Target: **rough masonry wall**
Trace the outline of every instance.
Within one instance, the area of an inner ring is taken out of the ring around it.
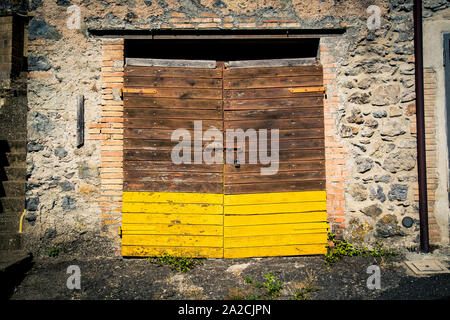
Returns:
[[[351,241],[373,244],[378,240],[391,247],[418,244],[418,211],[413,191],[417,184],[414,118],[414,79],[412,1],[345,1],[323,0],[312,1],[290,0],[281,1],[173,0],[140,1],[136,0],[98,1],[57,0],[31,0],[30,12],[33,17],[29,25],[28,139],[27,230],[29,248],[44,252],[52,246],[78,247],[93,243],[98,253],[115,254],[121,241],[117,232],[120,225],[120,158],[120,125],[120,121],[108,121],[120,117],[123,112],[115,90],[120,86],[120,75],[101,78],[106,73],[121,72],[120,61],[106,52],[105,46],[122,46],[119,39],[107,44],[90,35],[86,29],[269,29],[284,28],[317,29],[347,28],[343,36],[321,38],[321,55],[328,94],[325,110],[328,212],[333,231],[344,235]],[[82,148],[76,149],[76,97],[79,93],[85,96],[87,140]],[[379,5],[382,14],[381,29],[373,31],[367,30],[368,5]],[[79,6],[81,14],[81,29],[68,29],[67,20],[72,14],[66,12],[70,5]],[[449,6],[448,1],[425,1],[425,16]],[[409,230],[400,225],[403,216],[413,217],[416,223]],[[112,169],[105,170],[106,162],[117,162]],[[118,69],[104,69],[110,67],[108,60]],[[107,83],[118,83],[109,88]]]
[[[27,237],[27,246],[34,251],[48,253],[48,248],[57,247],[66,249],[84,247],[93,241],[97,247],[101,240],[101,217],[97,200],[100,186],[99,174],[100,146],[98,141],[86,140],[82,148],[76,149],[76,131],[77,95],[82,94],[85,98],[85,122],[97,121],[100,117],[101,63],[101,41],[93,38],[89,39],[79,30],[67,28],[65,19],[67,6],[56,5],[56,1],[41,2],[36,0],[31,4],[40,5],[38,10],[31,10],[31,14],[36,15],[29,23],[29,48],[28,65],[29,69],[28,92],[28,122],[27,189],[26,194],[28,211],[25,217],[25,233]]]
[[[416,136],[414,73],[412,2],[402,1],[391,2],[389,14],[384,14],[380,29],[373,32],[366,28],[348,27],[347,37],[348,41],[343,44],[336,38],[321,42],[333,50],[325,55],[337,59],[336,70],[338,93],[341,99],[335,118],[337,133],[349,151],[347,166],[342,168],[343,175],[348,177],[345,184],[345,237],[354,242],[373,244],[379,242],[389,246],[406,246],[417,245],[419,237]],[[435,190],[440,178],[436,169],[436,139],[434,106],[428,103],[425,109],[430,238],[431,243],[441,243],[441,229],[437,224],[434,214]],[[435,93],[435,85],[432,72],[425,70],[425,100],[430,101]],[[424,17],[431,17],[435,11],[444,10],[449,13],[446,2],[425,2]],[[413,218],[415,222],[411,228],[404,228],[400,221],[407,216]]]

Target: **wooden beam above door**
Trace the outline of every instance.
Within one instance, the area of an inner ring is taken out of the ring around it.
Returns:
[[[90,34],[97,37],[108,38],[139,39],[143,40],[147,39],[265,39],[288,38],[316,38],[336,36],[342,35],[346,32],[346,28],[334,28],[332,29],[247,29],[233,30],[219,29],[197,30],[130,30],[108,29],[87,29]]]

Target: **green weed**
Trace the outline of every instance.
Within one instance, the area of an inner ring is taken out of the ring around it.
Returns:
[[[187,257],[179,257],[175,256],[165,253],[164,253],[157,257],[151,257],[147,259],[160,264],[168,265],[173,271],[182,272],[188,272],[197,265],[201,264],[202,259],[193,258]]]
[[[361,248],[354,245],[345,240],[337,240],[335,234],[329,234],[328,240],[334,243],[334,246],[327,245],[328,251],[324,259],[325,263],[330,266],[336,262],[340,259],[345,256],[354,257],[352,256],[375,257],[385,257],[396,256],[397,254],[396,249],[384,249],[381,242],[378,242],[374,250],[369,250],[365,245]]]
[[[65,253],[67,252],[66,248],[62,247],[63,248],[57,247],[52,247],[48,252],[48,256],[51,257],[55,257],[59,256],[59,254],[63,252],[64,253]]]
[[[52,248],[51,248],[48,253],[48,256],[51,257],[55,257],[59,255],[59,248],[54,248],[56,247]]]
[[[280,292],[283,286],[282,282],[278,281],[274,276],[270,275],[268,272],[265,276],[266,280],[263,284],[263,285],[266,289],[266,293],[269,297],[274,298],[280,295]]]
[[[312,286],[307,286],[307,287],[300,289],[296,289],[294,295],[294,299],[297,300],[307,300],[309,296],[309,292],[310,293],[318,291],[318,289]]]

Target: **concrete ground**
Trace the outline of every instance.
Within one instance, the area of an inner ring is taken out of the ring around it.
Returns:
[[[449,267],[450,249],[440,249],[431,254],[423,254],[404,252],[393,258],[379,258],[345,257],[330,267],[325,264],[322,256],[311,256],[238,259],[202,259],[190,270],[186,272],[173,271],[169,266],[145,259],[100,258],[80,259],[61,254],[56,257],[35,258],[33,264],[20,284],[16,286],[10,300],[59,299],[65,300],[78,299],[108,300],[175,299],[179,300],[198,299],[230,300],[237,299],[327,300],[430,299],[450,299],[450,273],[425,276],[417,276],[403,262],[409,260],[437,259]],[[372,265],[380,266],[381,276],[380,289],[367,289],[367,279],[372,275],[367,273],[367,268]],[[79,266],[81,274],[81,289],[68,289],[67,280],[72,275],[66,272],[70,265]],[[280,290],[273,288],[271,296],[264,284],[268,273],[282,285]]]

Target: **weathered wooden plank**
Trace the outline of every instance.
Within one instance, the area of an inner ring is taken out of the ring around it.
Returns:
[[[223,95],[225,99],[266,99],[283,98],[302,97],[300,96],[309,97],[323,95],[323,93],[319,92],[292,93],[291,94],[290,88],[265,88],[261,89],[236,89],[224,90]],[[210,89],[203,89],[206,90],[212,90]]]
[[[248,226],[237,226],[231,227],[225,226],[224,231],[224,237],[240,237],[244,236],[246,237],[266,235],[278,235],[293,234],[316,233],[327,233],[328,229],[328,224],[325,222],[319,222],[315,223],[305,223],[283,224],[264,225]]]
[[[288,98],[268,99],[246,99],[237,100],[229,99],[225,99],[223,105],[225,110],[253,110],[284,108],[311,108],[323,107],[323,94],[315,93],[307,93],[300,95],[296,95]]]
[[[303,160],[325,160],[325,149],[299,149],[297,150],[280,150],[278,156],[278,161],[273,161],[276,162],[298,161]],[[244,150],[246,151],[241,153],[246,162],[241,162],[241,168],[249,163],[249,154],[250,152],[257,156],[257,153],[254,151]],[[236,151],[233,159],[239,159]],[[162,154],[165,151],[161,151]]]
[[[322,74],[322,65],[316,65],[314,66],[306,66],[284,67],[277,67],[239,68],[231,68],[233,69],[225,68],[223,72],[224,79],[235,78],[246,78],[267,77],[271,78],[285,76],[290,76],[311,75]]]
[[[224,205],[243,205],[260,204],[283,203],[296,203],[322,201],[326,201],[326,191],[307,191],[305,192],[286,192],[276,193],[254,194],[226,195],[224,197]]]
[[[270,68],[268,67],[277,68],[294,67],[317,66],[318,62],[316,58],[310,57],[312,58],[296,58],[274,59],[266,59],[248,60],[244,60],[230,61],[225,63],[226,69],[232,70],[236,68],[243,68],[247,69],[256,68]]]
[[[157,234],[164,235],[162,234],[175,235],[201,235],[206,236],[210,235],[223,236],[223,227],[216,225],[186,225],[150,224],[139,224],[123,223],[121,228],[123,237],[130,234]],[[306,231],[310,232],[311,228]]]
[[[254,184],[252,183],[248,184],[244,184],[230,185],[225,184],[224,188],[225,190],[225,194],[243,194],[256,193],[279,192],[307,191],[319,191],[325,189],[325,180],[310,180],[308,181],[282,182],[275,182]]]
[[[126,126],[124,129],[124,139],[144,139],[171,140],[172,132],[173,134],[173,129],[152,129],[130,128]]]
[[[310,138],[324,138],[324,129],[322,125],[321,127],[317,128],[312,128],[304,129],[306,128],[298,129],[295,128],[291,129],[286,129],[280,128],[279,133],[279,139],[294,139],[301,138],[299,139]]]
[[[198,170],[196,171],[172,171],[159,173],[156,169],[154,170],[141,170],[143,171],[134,170],[129,173],[125,173],[123,179],[125,184],[133,188],[138,188],[139,185],[142,188],[146,186],[156,186],[164,183],[168,185],[172,184],[179,185],[191,183],[197,184],[201,183],[214,184],[223,184],[223,175],[219,172],[210,172]],[[190,189],[186,192],[190,193],[196,191]],[[158,190],[148,190],[150,192],[158,192]],[[139,171],[142,175],[140,178],[138,175]],[[164,192],[173,192],[170,190],[168,191],[161,191]],[[173,191],[177,193],[181,191]],[[147,192],[147,190],[142,190],[143,191]]]
[[[206,68],[193,68],[161,67],[139,66],[125,66],[124,71],[126,76],[136,76],[159,77],[181,77],[185,78],[189,77],[204,78],[215,78],[222,79],[222,70],[217,68],[216,69]]]
[[[323,78],[321,74],[315,75],[308,75],[288,77],[277,77],[255,78],[247,78],[249,77],[234,79],[224,79],[223,84],[224,89],[244,89],[267,88],[296,87],[301,86],[305,87],[318,86],[322,85],[323,81]]]
[[[222,120],[223,117],[221,109],[197,110],[189,110],[187,113],[187,109],[168,109],[146,108],[132,108],[127,106],[124,111],[124,116],[128,118],[140,118],[142,117],[150,119],[173,119],[196,120]]]
[[[145,150],[136,150],[132,149],[132,150],[129,149],[124,151],[123,155],[125,163],[128,161],[155,161],[153,160],[160,161],[172,161],[171,154],[171,152],[167,150],[159,150],[155,151]],[[193,157],[190,158],[193,159]]]
[[[219,173],[223,171],[223,166],[220,164],[175,164],[171,160],[167,161],[124,161],[124,170],[140,170],[152,172],[219,172]],[[145,172],[142,173],[145,174]]]
[[[134,150],[132,149],[140,150],[159,151],[163,150],[170,151],[180,142],[164,139],[147,139],[143,140],[126,138],[124,142],[124,149],[128,150]],[[280,139],[278,142],[278,149],[281,151],[297,149],[319,149],[324,148],[324,141],[318,138],[302,139],[291,139]],[[259,150],[261,145],[266,145],[269,152],[272,145],[271,140],[259,140],[255,143],[250,143],[247,139],[243,145],[239,144],[239,150],[250,150],[255,151]],[[198,141],[202,145],[202,150],[209,151],[222,149],[219,145],[219,147],[210,146],[213,141],[205,141],[191,140],[193,143]],[[224,152],[226,152],[227,148],[223,148]],[[235,142],[235,147],[231,148],[234,149],[237,145]]]
[[[291,161],[287,162],[279,162],[278,167],[278,172],[282,172],[289,171],[287,172],[300,171],[311,171],[322,170],[325,165],[325,160],[313,160],[311,161],[299,161],[295,162]],[[236,168],[234,164],[225,164],[224,169],[225,174],[240,173],[248,173],[255,172],[260,173],[262,167],[267,167],[267,165],[255,164],[245,164],[245,167]]]
[[[159,139],[155,140],[149,139],[125,139],[124,144],[124,149],[129,149],[152,150],[171,150],[180,142],[166,139]],[[213,141],[207,141],[195,140],[191,139],[192,143],[197,142],[201,142],[202,148],[206,148]],[[310,146],[317,145],[313,143]],[[292,143],[293,146],[296,143]],[[286,146],[291,144],[285,144]],[[307,140],[302,140],[305,141]]]
[[[175,146],[179,143],[178,142],[174,142],[170,140],[166,139],[158,139],[154,140],[148,139],[130,139],[126,138],[128,139],[124,139],[124,143],[123,148],[126,149],[150,150],[156,151],[157,150],[170,150]]]
[[[194,130],[194,120],[170,119],[162,119],[146,118],[143,117],[139,118],[124,118],[124,126],[135,129],[138,128],[173,129],[181,129]],[[202,120],[202,127],[208,128],[210,127],[214,127],[218,129],[222,129],[223,122],[218,120]]]
[[[224,249],[233,248],[240,248],[244,247],[248,248],[253,247],[268,247],[289,245],[310,244],[323,244],[327,243],[327,232],[322,233],[300,234],[292,234],[282,235],[278,234],[258,236],[242,237],[224,237]]]
[[[130,128],[126,127],[124,130],[124,139],[169,139],[170,141],[174,129],[134,128]],[[279,131],[279,139],[294,139],[301,138],[299,139],[314,138],[324,138],[324,129],[322,126],[321,128],[299,129],[291,129],[287,130],[281,129]],[[209,129],[208,127],[202,126],[203,132]],[[193,138],[193,130],[191,136]]]
[[[228,110],[224,112],[224,121],[242,120],[246,120],[253,119],[251,120],[266,119],[285,119],[304,118],[308,118],[323,117],[323,107],[305,108],[294,108],[290,108],[268,109],[246,110],[238,110],[228,111]]]
[[[144,88],[136,87],[132,88],[130,87],[126,87],[122,89],[122,94],[128,95],[129,94],[140,94],[145,97],[146,96],[149,94],[156,94],[157,92],[157,90],[153,88]]]
[[[151,203],[129,202],[123,202],[122,209],[123,212],[132,213],[151,213],[174,214],[178,213],[183,214],[223,214],[223,206],[220,204],[196,204],[174,203]]]
[[[222,226],[224,218],[223,215],[212,215],[190,214],[156,214],[134,213],[124,213],[122,219],[123,223],[144,224],[156,224],[177,225],[181,224],[184,225],[217,225]]]
[[[172,161],[172,150],[147,150],[131,149],[127,149],[123,151],[124,162],[131,161]],[[202,151],[197,152],[197,151],[192,150],[190,157],[192,165],[194,164],[195,156],[200,157],[204,155]],[[311,150],[311,154],[314,151],[313,155],[317,155],[319,150]],[[309,157],[304,155],[300,154],[299,157]],[[287,152],[296,152],[294,151],[284,151]]]
[[[123,192],[123,201],[126,202],[156,203],[175,203],[198,204],[223,204],[223,193],[216,194],[206,193],[181,193],[159,192]]]
[[[281,119],[274,119],[252,120],[254,119],[243,120],[227,121],[223,124],[225,129],[243,129],[241,130],[254,129],[256,130],[261,129],[281,129],[285,130],[292,129],[298,129],[321,128],[324,126],[324,121],[323,117],[317,117],[315,118],[303,118]]]
[[[278,146],[279,150],[307,149],[317,149],[324,148],[324,140],[319,138],[295,139],[284,138],[278,140]],[[270,152],[272,143],[271,139],[266,140],[258,138],[257,144],[250,143],[247,138],[243,147],[239,146],[240,149],[251,150],[259,150],[261,145],[266,145],[268,150]],[[150,139],[146,141],[151,141]]]
[[[122,256],[148,257],[157,256],[161,256],[167,254],[173,256],[181,257],[202,258],[223,258],[223,248],[217,248],[195,247],[172,247],[142,246],[138,246],[122,245]]]
[[[153,151],[160,150],[171,150],[180,142],[164,139],[159,139],[155,140],[151,139],[125,139],[123,148],[126,149],[153,150]],[[324,140],[319,138],[297,139],[289,139],[284,138],[279,140],[278,143],[279,150],[306,149],[315,149],[324,148]],[[270,152],[271,140],[258,139],[256,146],[250,144],[248,140],[246,140],[244,146],[246,150],[258,150],[260,145],[266,145]],[[212,141],[202,141],[202,147],[204,151],[208,146],[208,151]]]
[[[148,108],[171,109],[183,109],[206,110],[222,110],[222,100],[210,99],[188,99],[166,98],[158,98],[147,96],[138,96],[134,96],[124,97],[125,110],[128,108]]]
[[[198,60],[176,59],[167,59],[145,58],[126,58],[126,66],[154,67],[181,68],[196,68],[211,69],[215,69],[217,64],[215,60]]]
[[[219,173],[201,172],[160,172],[136,170],[133,171],[129,170],[124,170],[124,180],[135,183],[164,181],[168,183],[175,180],[179,181],[181,180],[185,182],[208,182],[223,183],[223,174]]]
[[[325,222],[327,217],[326,212],[323,211],[319,212],[297,213],[270,214],[262,215],[224,215],[224,226],[227,227],[240,226],[263,225],[269,225],[289,223],[294,223]]]
[[[164,181],[154,182],[136,183],[132,182],[124,181],[124,191],[138,191],[161,192],[184,192],[207,193],[219,193],[223,191],[223,184],[219,183],[199,182],[200,183],[177,181],[172,181],[169,183]]]
[[[158,88],[211,88],[222,89],[222,80],[220,79],[192,78],[194,77],[182,78],[154,77],[135,76],[125,76],[124,81],[124,85],[128,87]]]
[[[127,98],[138,96],[143,97],[168,98],[187,99],[222,99],[222,90],[218,89],[203,89],[181,88],[157,88],[156,93],[149,94],[131,93],[124,92],[124,97]]]
[[[276,203],[254,204],[238,205],[228,206],[228,205],[224,207],[224,213],[227,215],[258,215],[280,213],[292,213],[309,212],[326,211],[326,201],[317,201],[315,202],[286,203]]]
[[[306,244],[302,245],[296,245],[276,246],[264,247],[242,248],[224,248],[224,258],[237,258],[256,257],[279,256],[288,256],[307,255],[322,254],[326,254],[327,252],[326,244]]]
[[[288,181],[292,182],[297,181],[303,181],[325,179],[325,169],[318,171],[310,171],[278,172],[272,175],[262,175],[258,172],[252,173],[248,173],[244,172],[241,174],[233,173],[225,175],[224,180],[226,185],[246,183],[244,184],[253,183],[259,183],[280,181]]]

